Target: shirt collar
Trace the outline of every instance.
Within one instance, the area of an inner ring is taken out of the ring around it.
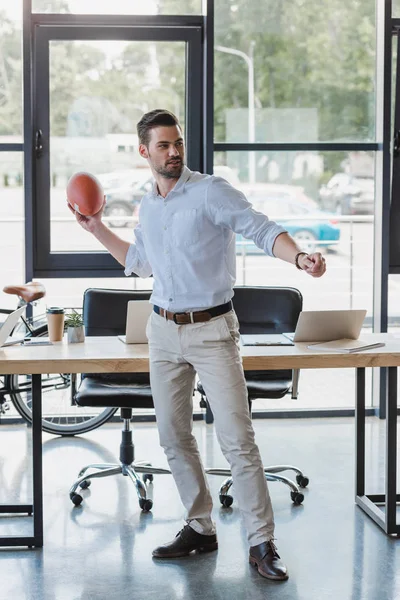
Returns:
[[[189,179],[191,175],[192,171],[185,165],[183,169],[182,173],[176,184],[170,193],[179,191],[184,188],[184,187],[186,183]],[[152,192],[154,196],[158,196],[158,190],[157,183],[154,179],[153,185]]]

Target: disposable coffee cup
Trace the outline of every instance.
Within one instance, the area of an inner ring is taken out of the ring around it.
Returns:
[[[48,334],[50,342],[55,342],[62,341],[64,332],[64,309],[60,307],[48,307],[46,311],[47,320],[48,326]]]

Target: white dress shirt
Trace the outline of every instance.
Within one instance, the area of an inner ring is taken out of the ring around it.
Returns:
[[[141,201],[138,226],[134,229],[135,242],[130,245],[126,256],[125,275],[137,274],[142,277],[154,276],[153,291],[150,302],[172,312],[196,311],[226,303],[232,298],[236,275],[236,261],[235,232],[252,241],[268,255],[273,256],[272,251],[275,238],[286,230],[252,207],[243,194],[222,178],[194,172],[185,167],[175,186],[164,198],[159,195],[156,183],[151,191],[144,196]]]

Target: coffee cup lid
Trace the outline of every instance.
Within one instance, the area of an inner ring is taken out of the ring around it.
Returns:
[[[64,314],[64,308],[60,307],[48,307],[46,311],[47,313],[56,314]]]

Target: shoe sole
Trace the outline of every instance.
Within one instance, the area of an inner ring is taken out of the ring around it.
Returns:
[[[288,580],[289,576],[287,572],[285,576],[276,576],[267,574],[263,571],[260,568],[257,559],[253,558],[254,557],[249,557],[249,561],[250,565],[256,568],[257,568],[258,572],[262,577],[273,580],[278,581],[283,581]]]
[[[205,553],[214,551],[218,549],[218,542],[214,542],[216,543],[209,544],[199,547],[194,547],[184,552],[164,553],[166,554],[160,553],[152,553],[153,558],[160,558],[164,559],[173,558],[178,558],[188,556],[191,552],[195,551],[199,553]]]

